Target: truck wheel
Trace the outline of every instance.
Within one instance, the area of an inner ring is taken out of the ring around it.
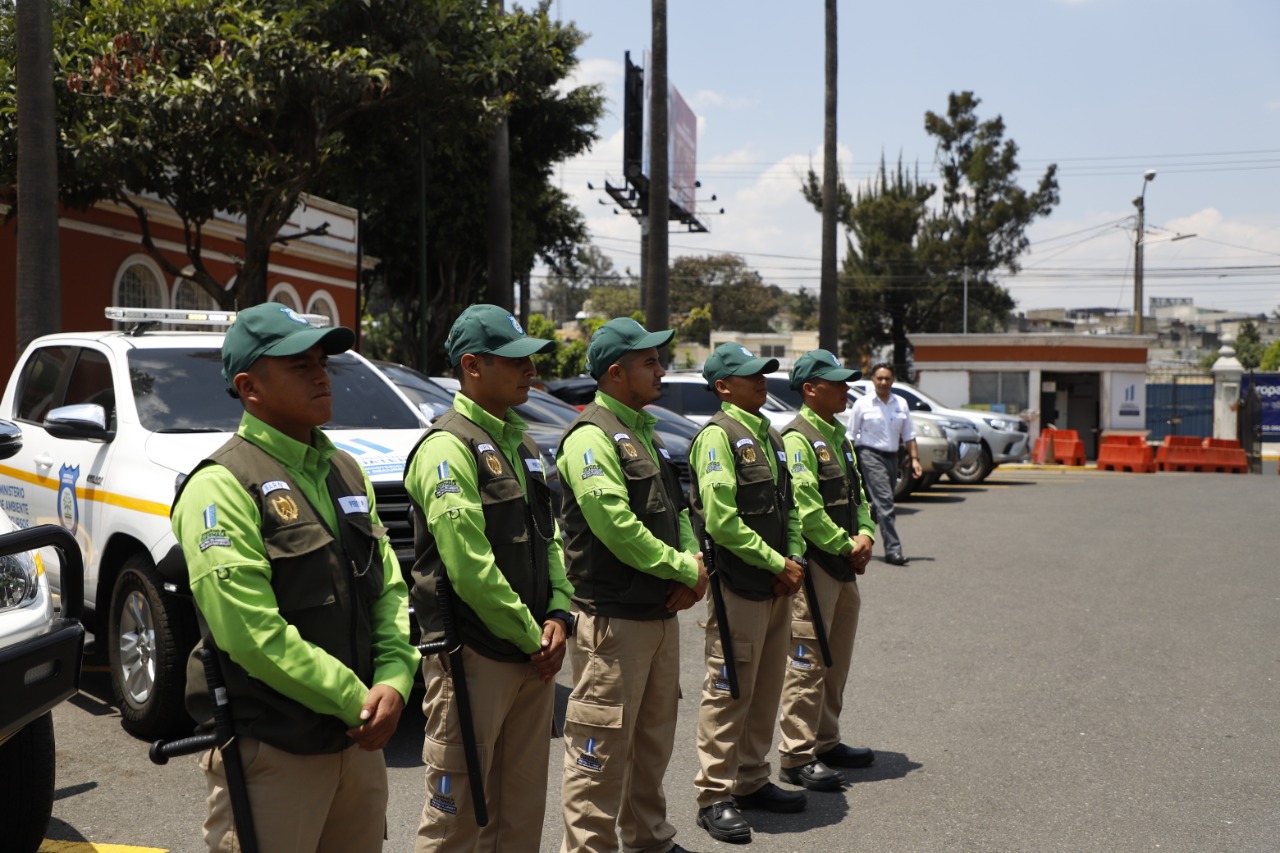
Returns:
[[[968,465],[956,465],[947,475],[950,480],[957,483],[969,485],[975,485],[984,481],[994,468],[991,453],[984,442],[976,459]]]
[[[124,729],[137,737],[148,739],[190,734],[194,724],[185,710],[184,698],[186,661],[195,641],[194,613],[189,603],[164,592],[154,566],[147,554],[136,554],[126,559],[112,592],[107,640],[113,697],[120,711]]]
[[[55,769],[55,745],[52,713],[48,712],[32,721],[0,746],[0,802],[4,802],[6,849],[18,853],[35,853],[41,845],[51,816],[54,797]]]

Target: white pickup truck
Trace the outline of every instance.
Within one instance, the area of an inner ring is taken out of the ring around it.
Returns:
[[[235,313],[107,308],[107,317],[123,327],[113,331],[56,334],[37,339],[25,349],[0,399],[0,416],[20,423],[24,438],[22,450],[0,464],[0,504],[17,526],[57,523],[75,535],[84,557],[84,623],[108,653],[113,691],[126,731],[148,739],[191,732],[183,701],[186,659],[198,636],[191,602],[165,592],[155,567],[176,545],[168,516],[177,483],[235,431],[242,413],[241,404],[227,394],[220,374],[222,331],[171,331],[176,324],[226,328]],[[378,511],[405,566],[412,558],[412,533],[402,474],[407,455],[421,435],[423,420],[408,399],[364,358],[353,352],[330,357],[335,416],[324,430],[360,463],[373,483]]]
[[[78,691],[84,630],[77,618],[80,612],[82,568],[79,550],[71,536],[60,526],[46,525],[24,529],[16,527],[0,508],[0,803],[4,804],[5,823],[3,849],[12,853],[35,853],[40,846],[52,812],[55,787],[56,753],[51,709]],[[61,614],[56,612],[44,560],[37,549],[45,546],[58,551],[64,585]],[[21,450],[22,433],[14,423],[0,420],[0,459],[9,458]]]

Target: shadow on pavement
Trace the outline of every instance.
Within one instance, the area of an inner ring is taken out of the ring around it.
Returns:
[[[797,814],[776,814],[755,810],[748,810],[743,813],[755,832],[782,835],[838,824],[848,815],[849,807],[846,795],[855,794],[857,785],[902,778],[924,765],[910,760],[902,753],[876,750],[876,763],[867,769],[842,769],[848,783],[841,792],[808,792],[808,805],[805,811]]]

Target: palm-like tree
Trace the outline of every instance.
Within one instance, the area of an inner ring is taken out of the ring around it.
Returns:
[[[17,234],[16,343],[18,355],[33,338],[60,330],[61,315],[56,147],[56,116],[53,84],[51,4],[44,2],[20,2],[16,7],[18,107],[17,132],[17,195],[18,227]]]

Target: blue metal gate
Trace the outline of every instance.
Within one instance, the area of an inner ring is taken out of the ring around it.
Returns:
[[[1146,386],[1146,417],[1149,441],[1160,441],[1170,435],[1207,437],[1213,435],[1213,381],[1211,377],[1173,375],[1168,383],[1153,383],[1149,380]]]

